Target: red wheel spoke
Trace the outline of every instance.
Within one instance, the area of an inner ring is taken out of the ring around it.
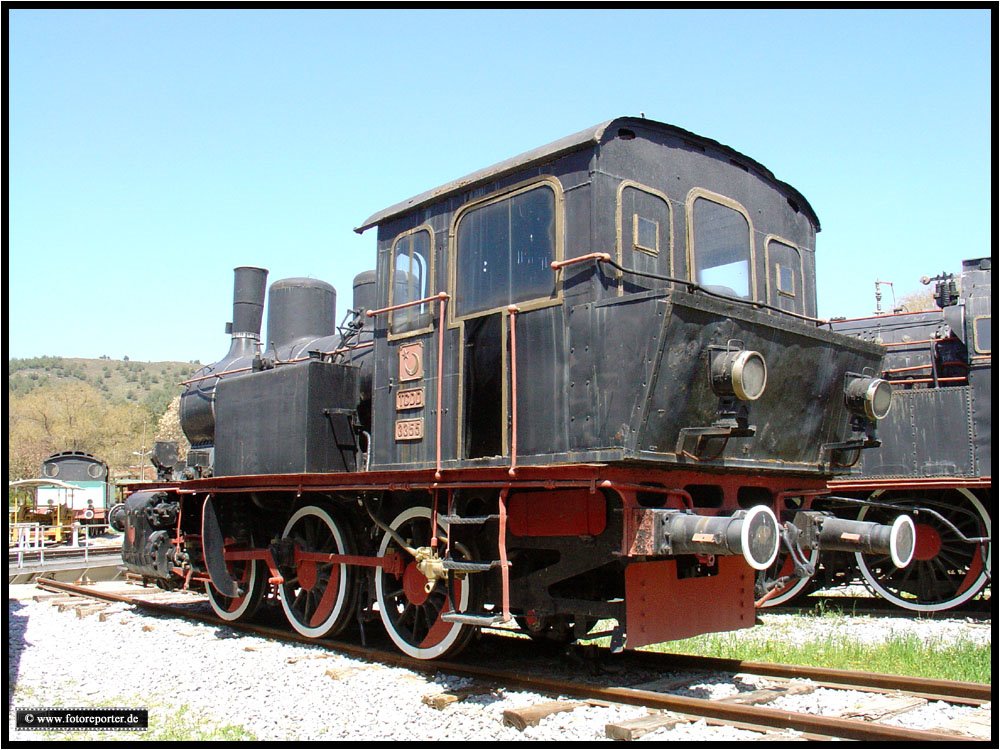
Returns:
[[[401,577],[393,577],[380,568],[376,575],[376,591],[381,619],[390,637],[403,652],[418,658],[439,658],[456,652],[465,645],[474,629],[467,624],[446,622],[440,615],[448,609],[448,595],[445,582],[436,580],[427,592],[428,580],[417,570],[413,561],[408,561],[406,570]],[[396,548],[393,535],[409,540],[409,545],[416,548],[431,546],[432,528],[429,508],[411,507],[400,512],[390,524],[393,534],[384,534],[377,554],[383,555]],[[464,551],[464,546],[452,539],[450,551],[455,558],[475,559]],[[445,552],[447,537],[439,526],[436,532],[438,554]],[[462,599],[461,607],[467,606],[468,590],[459,589]]]
[[[330,561],[304,560],[300,559],[293,574],[281,585],[279,592],[282,606],[289,621],[298,632],[308,637],[318,638],[340,631],[350,620],[356,599],[350,592],[356,589],[357,579],[355,572],[344,564]],[[336,510],[325,504],[303,506],[291,516],[284,530],[284,538],[293,542],[299,552],[314,554],[356,554],[353,538],[348,534]]]

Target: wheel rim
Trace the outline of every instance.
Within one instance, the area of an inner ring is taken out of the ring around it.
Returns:
[[[429,593],[425,589],[426,579],[406,553],[399,552],[407,558],[403,576],[395,576],[378,567],[375,572],[376,595],[380,616],[388,634],[399,649],[413,658],[430,659],[456,654],[466,644],[474,629],[467,624],[446,622],[441,616],[452,611],[452,601],[456,602],[458,611],[467,611],[470,599],[470,576],[463,580],[451,579],[451,598],[449,598],[447,581],[437,580]],[[413,547],[429,546],[431,530],[431,512],[429,508],[413,507],[401,512],[392,523],[390,527]],[[383,537],[378,553],[381,558],[391,550],[399,551],[397,545],[387,532]],[[452,551],[457,557],[469,559],[467,551],[453,542]],[[443,539],[439,528],[439,539],[443,549]]]
[[[224,620],[232,622],[247,620],[255,614],[263,597],[266,579],[263,562],[255,560],[227,562],[227,570],[244,595],[230,598],[219,593],[211,582],[205,584],[210,604],[216,615]]]
[[[806,593],[813,579],[813,575],[797,578],[778,588],[779,592],[761,603],[760,608],[767,608],[787,604]],[[785,549],[778,553],[775,562],[765,570],[758,573],[758,580],[764,584],[763,588],[768,590],[768,585],[784,577],[793,575],[795,566],[792,556]],[[813,566],[814,572],[818,564],[819,553],[817,549],[807,550],[807,561]]]
[[[304,560],[297,563],[293,575],[279,586],[279,598],[287,619],[295,630],[306,637],[317,638],[338,633],[349,622],[353,605],[354,573],[346,564],[326,563]],[[351,538],[337,517],[329,509],[311,504],[296,511],[287,523],[283,533],[284,539],[291,539],[300,551],[330,554],[353,554],[353,546]]]
[[[992,544],[987,542],[985,566],[983,560],[982,545],[964,542],[947,526],[928,514],[923,514],[915,524],[916,541],[913,561],[905,569],[896,569],[888,555],[855,554],[861,575],[876,593],[899,607],[916,611],[939,611],[954,608],[973,598],[987,585],[992,564]],[[898,505],[898,510],[864,507],[859,514],[859,520],[890,522],[893,514],[906,511],[914,506],[928,507],[943,515],[967,537],[991,537],[991,521],[988,513],[977,497],[967,489],[958,488],[943,493],[939,499],[899,497],[888,500]],[[875,493],[871,499],[877,499],[881,493]]]

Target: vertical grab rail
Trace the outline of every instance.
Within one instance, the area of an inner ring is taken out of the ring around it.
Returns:
[[[438,341],[436,404],[436,458],[435,479],[441,479],[441,435],[442,413],[441,404],[442,400],[443,360],[443,353],[446,304],[451,296],[445,292],[440,292],[435,295],[375,310],[366,310],[365,315],[371,317],[439,300]]]
[[[502,610],[502,621],[507,622],[511,621],[509,586],[509,566],[506,548],[506,533],[507,517],[506,500],[510,488],[509,485],[502,488],[499,497],[498,509],[499,517],[498,545],[500,562],[502,594],[501,598]]]
[[[511,463],[508,473],[511,477],[516,476],[517,446],[517,416],[518,412],[517,389],[516,328],[516,318],[519,308],[512,304],[508,306],[511,359],[510,375],[511,383]]]
[[[929,344],[930,366],[932,379],[934,388],[938,388],[938,373],[936,363],[936,342],[932,339]]]
[[[442,292],[438,294],[439,304],[438,341],[437,382],[436,407],[436,462],[435,479],[441,479],[441,436],[442,414],[442,399],[444,330],[446,303],[450,296],[446,293]]]

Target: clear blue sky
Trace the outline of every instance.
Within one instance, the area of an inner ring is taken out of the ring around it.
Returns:
[[[338,319],[350,300],[353,275],[375,266],[375,232],[357,236],[352,229],[377,210],[433,187],[615,116],[640,114],[716,139],[759,161],[806,195],[823,222],[817,245],[820,315],[871,313],[875,279],[894,281],[897,296],[920,289],[920,275],[959,270],[962,258],[992,254],[993,70],[989,10],[403,11],[14,10],[9,14],[8,356],[48,355],[212,362],[228,350],[223,326],[231,317],[232,269],[240,264],[268,267],[270,280],[309,275],[334,283],[338,291]]]

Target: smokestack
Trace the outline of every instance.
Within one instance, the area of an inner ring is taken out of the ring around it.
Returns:
[[[266,269],[254,267],[238,267],[234,269],[235,276],[232,327],[231,333],[235,337],[241,335],[259,340],[260,335],[265,294],[266,281],[268,273]]]
[[[233,321],[226,324],[226,332],[232,335],[229,353],[217,362],[197,370],[196,376],[224,373],[232,369],[249,368],[259,344],[267,274],[267,269],[252,267],[238,267],[234,269]],[[187,387],[181,396],[180,419],[182,429],[192,446],[198,449],[211,446],[214,442],[215,424],[215,404],[214,397],[217,379],[196,377]],[[207,460],[198,466],[211,466]],[[199,451],[191,451],[189,459],[193,457]]]

